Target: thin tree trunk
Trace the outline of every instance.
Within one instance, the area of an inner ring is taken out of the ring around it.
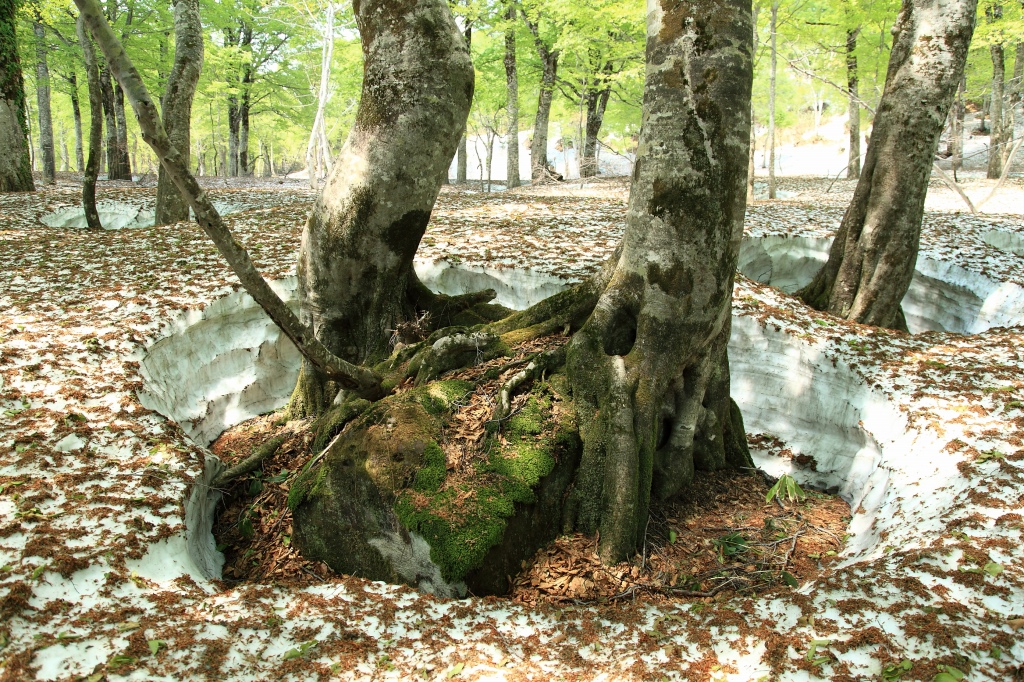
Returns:
[[[704,2],[653,2],[648,17],[647,70],[640,148],[646,150],[635,169],[621,254],[610,281],[588,321],[569,343],[566,366],[585,448],[568,505],[576,529],[586,533],[599,532],[599,555],[607,564],[630,558],[643,541],[651,498],[670,497],[693,479],[694,470],[750,465],[739,414],[730,401],[727,351],[733,283],[744,214],[752,81],[751,6],[749,0],[715,0]],[[694,37],[692,26],[715,26]]]
[[[860,28],[847,30],[846,55],[849,117],[849,145],[847,175],[847,179],[855,179],[859,177],[861,168],[860,129],[859,81],[856,51]]]
[[[599,132],[603,124],[603,119],[610,93],[610,87],[605,87],[599,90],[593,89],[587,90],[584,97],[586,112],[585,135],[583,145],[583,154],[580,169],[580,178],[597,176],[599,172],[598,163]]]
[[[130,162],[129,148],[127,136],[127,124],[124,106],[124,94],[119,84],[113,83],[113,107],[117,126],[115,139],[116,143],[115,153],[118,170],[118,177],[114,179],[132,180],[132,166]]]
[[[224,224],[220,216],[183,161],[183,157],[168,139],[153,101],[140,76],[104,17],[97,0],[75,0],[85,24],[96,39],[119,82],[128,94],[144,137],[169,173],[183,195],[187,197],[200,225],[215,244],[245,289],[300,351],[305,359],[341,385],[369,398],[376,399],[381,396],[381,378],[371,370],[351,365],[330,352],[316,337],[312,329],[302,323],[257,271],[249,255]]]
[[[547,175],[548,161],[547,152],[549,135],[550,113],[557,73],[560,50],[551,50],[541,37],[538,25],[530,20],[524,11],[522,16],[533,37],[535,46],[542,69],[537,108],[533,129],[533,135],[531,143],[531,181],[538,182]]]
[[[748,155],[748,169],[746,199],[748,205],[752,204],[755,199],[755,159],[756,143],[755,116],[753,102],[751,103],[750,137]],[[755,4],[752,9],[752,54],[756,55],[759,41],[758,28],[758,9]]]
[[[67,79],[70,86],[71,92],[70,96],[74,121],[75,139],[75,151],[76,167],[78,172],[84,172],[85,168],[83,139],[82,119],[79,100],[77,76],[73,71]]]
[[[905,329],[900,303],[910,284],[916,263],[924,205],[935,151],[963,71],[973,30],[977,0],[905,0],[894,27],[894,41],[884,90],[875,118],[861,177],[831,249],[828,262],[799,295],[814,307],[863,324]]]
[[[776,127],[775,123],[776,103],[777,57],[777,28],[778,10],[780,4],[779,0],[773,0],[771,7],[770,34],[770,53],[768,138],[769,150],[768,173],[768,198],[773,200],[777,198],[777,189],[775,172],[776,166],[775,158],[776,136]]]
[[[1002,169],[1005,143],[1006,139],[1003,112],[1005,73],[1005,67],[1004,52],[1002,44],[994,43],[990,47],[990,52],[993,68],[990,111],[991,128],[987,172],[987,179],[998,179],[1002,174]]]
[[[444,0],[391,0],[386,2],[358,4],[356,14],[364,57],[364,85],[355,123],[303,232],[298,272],[303,319],[312,325],[319,339],[335,354],[355,364],[387,356],[392,330],[416,314],[415,296],[422,291],[411,264],[438,193],[465,126],[473,91],[473,68],[469,52]],[[305,363],[291,405],[292,414],[316,414],[335,398],[336,388]],[[366,169],[361,173],[351,173],[352,168]]]
[[[330,77],[334,40],[334,2],[329,2],[326,9],[322,50],[320,80],[317,95],[318,105],[306,150],[306,163],[311,189],[317,189],[320,181],[330,170],[331,159],[323,153],[325,146],[326,133],[325,110],[330,97]]]
[[[1015,52],[1015,58],[1013,74],[1012,101],[1015,104],[1020,103],[1024,94],[1024,41],[1020,41],[1016,43]]]
[[[190,125],[193,99],[204,61],[203,33],[198,0],[175,0],[173,5],[175,40],[174,58],[161,105],[163,122],[169,141],[181,155],[185,166],[189,167],[191,148]],[[155,219],[155,225],[165,225],[189,220],[189,202],[175,186],[162,164],[158,169],[158,180]]]
[[[89,151],[83,179],[83,204],[87,225],[91,229],[101,229],[102,227],[96,207],[95,190],[99,169],[102,139],[103,114],[102,96],[100,80],[93,43],[87,34],[85,20],[81,12],[76,22],[76,30],[82,53],[87,79],[88,96],[90,108]]]
[[[36,40],[36,87],[39,130],[40,152],[43,180],[43,184],[55,184],[56,180],[55,175],[56,171],[53,127],[51,113],[51,93],[49,69],[47,60],[48,52],[45,29],[38,17],[33,26]]]
[[[515,23],[517,14],[515,3],[510,1],[506,15],[510,27],[506,28],[505,39],[504,65],[506,74],[507,106],[508,125],[506,135],[507,158],[506,173],[506,186],[510,189],[520,186],[519,159],[519,129],[518,76],[516,58],[516,38]]]
[[[251,175],[251,171],[249,155],[250,117],[250,82],[247,77],[243,90],[239,108],[239,159],[238,164],[240,176],[247,176]]]
[[[16,31],[18,2],[14,0],[0,0],[0,56],[0,138],[3,142],[0,146],[0,192],[31,191],[35,189],[32,177],[28,120],[21,67],[17,47]]]
[[[959,83],[951,115],[950,133],[948,143],[948,150],[950,154],[954,180],[958,179],[956,173],[962,168],[963,157],[965,104],[966,74],[964,74]]]
[[[457,151],[456,184],[466,184],[468,175],[468,130],[464,129]],[[468,23],[464,31],[464,38],[468,50],[470,50],[472,43],[472,24]]]

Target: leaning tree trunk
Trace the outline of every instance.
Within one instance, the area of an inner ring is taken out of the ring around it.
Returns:
[[[55,176],[56,170],[53,129],[51,113],[51,93],[48,60],[48,48],[46,40],[45,29],[41,21],[37,20],[33,27],[36,40],[36,87],[39,128],[40,152],[44,184],[54,184],[56,180]]]
[[[1006,128],[1003,115],[1005,72],[1004,50],[1002,44],[994,43],[990,46],[990,51],[993,68],[990,114],[991,126],[987,173],[987,179],[999,179],[1002,174],[1004,151],[1005,143],[1009,136],[1004,133]]]
[[[551,107],[557,73],[559,50],[550,51],[538,40],[538,55],[541,59],[542,71],[538,103],[531,144],[531,179],[535,182],[546,177],[548,164],[547,149],[548,145]]]
[[[95,191],[100,162],[100,149],[102,142],[103,125],[102,112],[103,107],[100,80],[93,44],[87,33],[83,17],[80,13],[76,23],[76,30],[83,55],[83,60],[86,72],[90,111],[89,146],[88,159],[85,167],[83,179],[83,204],[87,225],[91,229],[102,229],[96,206]]]
[[[599,554],[606,563],[630,557],[642,541],[651,497],[669,497],[692,479],[694,469],[750,465],[738,413],[729,400],[727,345],[730,329],[732,289],[744,216],[752,73],[751,0],[716,0],[700,1],[650,0],[643,124],[622,249],[616,268],[590,319],[572,339],[567,352],[567,369],[585,448],[569,507],[579,531],[600,533]]]
[[[75,150],[76,168],[78,172],[84,172],[85,168],[83,141],[82,119],[79,101],[77,76],[73,71],[67,79],[71,92],[70,96],[74,121],[75,139]]]
[[[860,30],[859,28],[847,30],[846,57],[848,92],[849,124],[849,147],[848,156],[847,179],[855,179],[859,177],[861,168],[860,133],[860,120],[858,63],[856,54],[857,40]]]
[[[894,40],[883,94],[879,104],[860,179],[830,251],[828,262],[798,295],[815,308],[864,324],[905,329],[900,303],[910,284],[916,264],[924,206],[933,160],[949,109],[963,70],[974,27],[977,0],[905,0],[894,27]]]
[[[473,91],[473,67],[468,49],[444,0],[391,0],[387,2],[355,4],[364,57],[363,90],[354,125],[303,232],[298,269],[303,320],[312,325],[319,340],[335,354],[354,364],[387,356],[392,330],[415,314],[413,295],[421,289],[411,264],[451,160],[465,128]],[[291,404],[292,414],[316,414],[335,398],[336,388],[305,362]]]
[[[515,21],[517,16],[515,3],[510,3],[506,17],[509,22],[505,35],[504,64],[506,75],[508,127],[506,137],[507,156],[506,175],[506,185],[509,190],[520,186],[519,161],[519,126],[518,77],[516,55],[516,38]]]
[[[32,177],[24,86],[17,47],[16,24],[17,0],[0,0],[0,138],[3,142],[0,146],[0,192],[31,191],[35,189]]]

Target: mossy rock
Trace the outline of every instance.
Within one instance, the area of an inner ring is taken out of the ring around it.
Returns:
[[[571,482],[582,450],[573,412],[550,382],[537,384],[523,409],[505,423],[500,433],[488,435],[482,459],[450,481],[446,458],[438,442],[455,403],[473,388],[465,381],[436,381],[380,401],[352,420],[319,463],[299,475],[290,492],[289,503],[294,512],[294,543],[306,557],[327,562],[336,571],[415,586],[441,595],[492,594],[508,592],[508,576],[517,573],[521,562],[562,531],[562,501]]]

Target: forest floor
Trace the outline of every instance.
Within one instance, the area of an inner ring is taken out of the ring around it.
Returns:
[[[722,591],[694,601],[667,597],[672,580],[617,597],[651,574],[617,575],[603,592],[585,539],[570,538],[539,554],[518,581],[517,599],[442,600],[405,588],[322,574],[300,586],[294,574],[237,583],[202,578],[188,548],[212,540],[185,508],[206,494],[204,472],[209,450],[186,435],[191,429],[142,406],[148,380],[139,369],[156,343],[200,323],[238,284],[196,225],[98,232],[44,227],[41,217],[78,203],[78,180],[65,176],[57,187],[0,199],[0,679],[443,679],[837,679],[932,680],[943,674],[974,680],[1019,680],[1024,653],[1024,326],[996,327],[970,335],[934,331],[911,336],[854,325],[808,310],[777,289],[738,276],[733,336],[748,344],[748,358],[735,353],[734,392],[747,398],[748,431],[787,413],[792,421],[764,429],[758,461],[774,474],[789,472],[807,485],[835,482],[844,503],[816,497],[802,522],[827,529],[847,542],[806,548],[791,570],[798,587],[775,581],[764,594]],[[568,282],[586,276],[611,252],[622,233],[627,185],[620,180],[603,180],[583,188],[567,184],[489,194],[445,188],[417,258],[481,269],[531,268]],[[1004,212],[970,216],[935,180],[925,220],[921,257],[946,266],[933,271],[984,298],[982,308],[1016,297],[1024,279],[1019,244],[1024,244],[1024,181],[1013,178],[984,209]],[[747,573],[742,548],[773,541],[761,531],[768,523],[796,535],[795,516],[805,508],[765,506],[763,481],[713,480],[727,490],[700,505],[666,510],[652,526],[657,541],[647,565],[673,560],[671,552],[690,552],[689,577],[722,565]],[[240,209],[226,219],[268,278],[283,281],[293,274],[299,233],[313,198],[310,190],[292,182],[209,182],[212,196]],[[854,183],[787,177],[785,201],[757,202],[748,210],[747,237],[828,237],[839,224]],[[101,199],[151,204],[155,189],[101,182]],[[285,552],[285,534],[275,535],[262,552]],[[177,382],[202,383],[201,375],[185,374]],[[237,430],[235,448],[250,444]]]

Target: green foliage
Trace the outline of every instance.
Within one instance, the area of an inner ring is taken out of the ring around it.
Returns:
[[[768,503],[777,498],[781,501],[783,498],[787,499],[791,502],[799,502],[805,500],[807,495],[791,476],[787,474],[783,474],[769,490],[765,498]]]

